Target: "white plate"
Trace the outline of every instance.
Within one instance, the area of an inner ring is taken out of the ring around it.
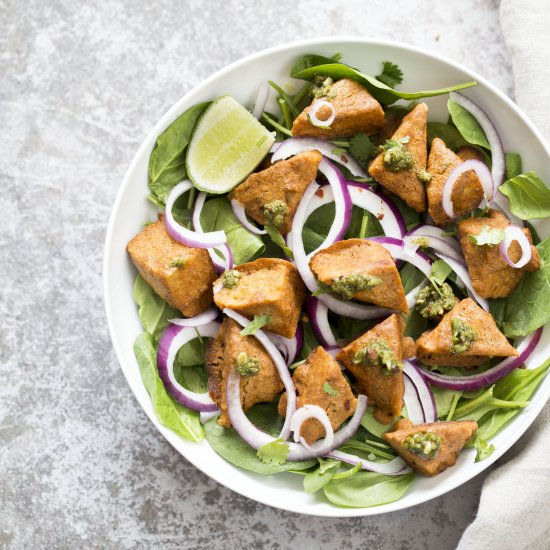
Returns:
[[[302,476],[284,473],[266,476],[256,474],[234,467],[214,452],[206,441],[196,444],[183,440],[157,422],[149,397],[142,383],[133,350],[134,339],[142,330],[132,295],[135,272],[125,249],[127,242],[142,229],[143,222],[154,218],[155,210],[146,199],[148,159],[157,136],[184,111],[196,103],[229,94],[245,105],[252,106],[260,84],[270,79],[280,84],[299,85],[288,77],[290,67],[297,58],[306,53],[315,53],[330,56],[337,52],[341,53],[345,62],[371,74],[378,74],[383,60],[392,60],[404,70],[405,79],[400,89],[410,91],[438,88],[476,79],[480,85],[465,92],[483,107],[498,127],[507,152],[520,152],[525,170],[535,170],[547,182],[550,178],[550,153],[540,133],[515,104],[495,87],[478,75],[447,59],[409,46],[388,41],[353,38],[333,38],[303,41],[281,46],[257,53],[228,66],[201,83],[177,102],[153,128],[133,159],[115,201],[107,233],[104,257],[104,287],[106,311],[111,338],[123,372],[140,405],[164,437],[189,461],[206,474],[234,491],[265,504],[299,513],[338,517],[380,514],[413,506],[441,495],[464,483],[487,468],[518,440],[538,414],[550,395],[550,377],[546,378],[529,405],[493,441],[497,449],[489,459],[474,464],[474,449],[467,449],[462,453],[456,465],[434,478],[417,477],[404,497],[393,503],[371,508],[353,509],[338,508],[325,501],[322,494],[310,495],[302,490]],[[448,116],[445,96],[425,100],[430,105],[430,120],[446,121]],[[550,330],[545,330],[537,354],[531,358],[530,366],[538,366],[546,357],[550,342]],[[543,238],[550,233],[550,223],[536,224]]]

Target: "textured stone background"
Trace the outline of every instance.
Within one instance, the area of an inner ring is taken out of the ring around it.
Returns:
[[[271,509],[235,494],[207,478],[176,453],[147,420],[128,389],[112,351],[104,319],[101,285],[102,249],[110,208],[127,166],[151,126],[186,91],[219,68],[251,52],[298,38],[343,34],[394,38],[445,54],[474,68],[510,95],[512,81],[510,65],[498,22],[498,0],[427,1],[393,0],[258,1],[228,0],[221,2],[118,0],[98,2],[1,0],[0,5],[0,125],[2,136],[0,209],[4,212],[0,235],[1,324],[0,337],[0,548],[222,548],[226,547],[283,548],[292,544],[304,549],[338,547],[451,549],[476,511],[481,476],[446,496],[410,510],[381,517],[334,520],[300,516]]]

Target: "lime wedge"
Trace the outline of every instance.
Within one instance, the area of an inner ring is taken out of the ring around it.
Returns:
[[[245,108],[230,96],[222,96],[212,103],[200,119],[195,130],[188,148],[186,160],[188,176],[197,189],[213,194],[219,194],[228,192],[245,179],[263,159],[274,142],[274,136]]]

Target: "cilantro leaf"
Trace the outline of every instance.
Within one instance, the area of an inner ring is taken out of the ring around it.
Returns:
[[[479,462],[489,457],[495,450],[495,446],[491,443],[490,446],[486,440],[478,436],[474,441],[474,445],[476,449],[476,453],[475,462]]]
[[[436,260],[432,265],[431,280],[437,284],[442,285],[445,280],[450,274],[452,272],[452,268],[448,264],[442,260]]]
[[[403,80],[403,73],[401,69],[395,64],[389,61],[383,61],[383,72],[375,77],[376,79],[390,87],[393,88],[398,84],[400,84]]]
[[[265,464],[280,465],[284,464],[287,460],[289,452],[289,446],[279,438],[258,448],[257,453],[258,458]]]
[[[260,329],[272,321],[272,315],[255,315],[253,320],[242,330],[240,334],[244,336],[252,335],[256,333],[256,331]]]
[[[362,164],[366,164],[372,155],[377,152],[374,144],[371,140],[366,134],[362,133],[358,133],[350,140],[349,153],[358,161]]]
[[[335,389],[332,386],[327,380],[323,385],[323,391],[327,394],[331,396],[337,397],[339,396],[339,392]]]
[[[505,233],[503,230],[495,228],[490,228],[486,224],[482,229],[478,235],[469,234],[468,236],[473,243],[479,246],[486,245],[495,245],[500,243],[505,237]]]

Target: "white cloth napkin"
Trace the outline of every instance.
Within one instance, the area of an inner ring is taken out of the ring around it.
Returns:
[[[547,404],[534,424],[514,447],[497,465],[499,465],[486,479],[483,486],[477,517],[464,533],[457,550],[521,550],[550,550],[550,404]],[[501,0],[500,14],[503,31],[513,61],[516,101],[541,131],[550,142],[550,108],[548,101],[550,94],[550,0]]]

